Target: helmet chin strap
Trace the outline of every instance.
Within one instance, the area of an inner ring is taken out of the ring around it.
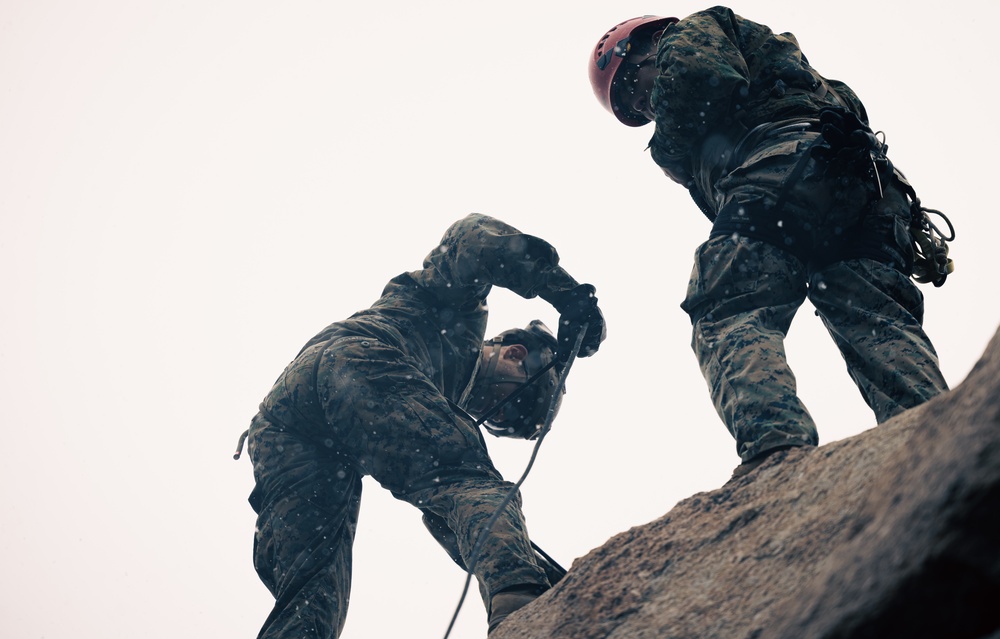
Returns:
[[[492,348],[488,358],[486,370],[482,373],[484,380],[492,378],[494,374],[499,360],[502,343],[496,342],[492,342]]]

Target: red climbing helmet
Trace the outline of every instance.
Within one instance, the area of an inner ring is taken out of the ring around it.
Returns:
[[[661,30],[671,23],[677,22],[678,18],[647,15],[622,22],[605,33],[594,48],[589,65],[589,77],[594,92],[599,102],[621,122],[629,126],[637,127],[649,123],[647,118],[628,109],[622,108],[617,102],[617,83],[621,78],[620,70],[629,52],[630,40],[637,32],[641,32]]]

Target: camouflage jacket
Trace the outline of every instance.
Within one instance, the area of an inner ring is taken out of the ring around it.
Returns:
[[[485,301],[493,285],[506,288],[525,298],[540,297],[549,301],[557,294],[579,285],[559,264],[556,249],[540,238],[525,234],[499,220],[480,214],[471,214],[450,226],[439,244],[424,260],[422,269],[401,274],[387,283],[380,298],[370,307],[327,327],[305,345],[303,352],[318,343],[349,336],[370,337],[397,348],[431,379],[446,398],[458,403],[476,368],[484,339],[488,314]]]
[[[718,6],[691,15],[668,27],[660,39],[656,61],[659,72],[651,94],[651,103],[656,116],[655,131],[650,143],[651,156],[668,176],[687,187],[705,214],[714,219],[712,185],[725,174],[733,149],[748,132],[758,126],[798,118],[815,118],[822,107],[841,106],[853,112],[867,125],[867,113],[856,95],[845,83],[825,78],[811,67],[792,33],[775,34],[768,27],[740,17],[725,7]]]

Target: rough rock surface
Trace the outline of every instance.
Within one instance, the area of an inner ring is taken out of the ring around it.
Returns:
[[[718,639],[889,638],[1000,639],[1000,330],[978,363],[959,387],[858,436],[809,450],[794,449],[781,461],[770,460],[748,476],[680,502],[662,518],[624,532],[574,562],[567,576],[545,595],[511,616],[489,639]]]

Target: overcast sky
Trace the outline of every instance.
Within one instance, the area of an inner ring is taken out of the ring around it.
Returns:
[[[689,2],[364,2],[189,2],[2,0],[0,7],[0,383],[3,417],[0,636],[16,639],[253,638],[273,603],[252,568],[251,462],[231,459],[237,439],[280,370],[318,329],[372,303],[391,276],[416,268],[452,222],[470,212],[488,213],[555,244],[570,273],[597,286],[610,335],[600,353],[573,368],[563,409],[522,491],[530,532],[539,545],[566,566],[620,532],[660,517],[684,497],[721,487],[738,461],[733,441],[714,412],[690,346],[690,323],[681,308],[694,250],[710,227],[683,190],[663,176],[644,150],[652,130],[620,127],[593,99],[585,68],[594,43],[615,22],[646,13],[683,16],[708,5]],[[996,171],[996,32],[1000,11],[996,3],[773,0],[732,4],[737,13],[796,35],[815,68],[855,88],[925,205],[947,212],[959,231],[951,250],[958,268],[942,289],[924,285],[927,327],[950,385],[961,383],[998,327]],[[465,577],[423,530],[418,512],[366,479],[355,553],[354,590],[344,637],[443,637]],[[788,355],[824,444],[875,426],[829,337],[807,304],[791,326]],[[490,332],[557,317],[546,304],[500,291],[491,296]],[[530,444],[489,439],[490,450],[506,478],[516,479],[529,459]],[[472,591],[453,637],[485,637],[485,612]]]

